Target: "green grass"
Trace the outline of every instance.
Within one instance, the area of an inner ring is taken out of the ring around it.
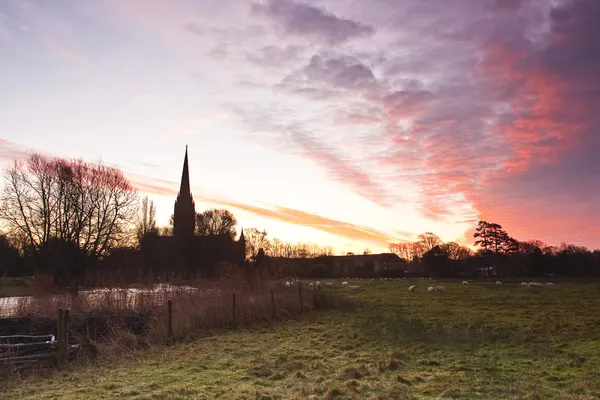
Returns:
[[[364,291],[348,292],[339,289],[339,281],[324,290],[354,299],[360,308],[350,311],[311,312],[298,319],[271,325],[228,332],[199,339],[190,343],[135,352],[123,357],[99,361],[90,366],[80,366],[44,377],[34,377],[10,383],[0,395],[4,399],[214,399],[427,399],[450,398],[477,399],[596,399],[600,397],[600,314],[597,310],[600,298],[600,283],[557,283],[557,286],[535,290],[521,289],[518,282],[497,286],[474,282],[467,286],[444,282],[447,293],[442,296],[426,293],[430,281],[419,281],[417,293],[409,293],[406,288],[416,281],[359,281]]]
[[[31,280],[24,278],[4,278],[0,277],[0,297],[25,296],[31,294]]]

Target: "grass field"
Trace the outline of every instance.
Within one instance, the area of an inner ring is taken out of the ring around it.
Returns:
[[[24,278],[4,278],[0,277],[0,297],[23,296],[31,294],[31,280]]]
[[[350,292],[340,289],[339,281],[323,290],[353,299],[358,308],[351,310],[307,313],[297,319],[266,326],[252,327],[201,338],[189,343],[132,352],[120,357],[100,360],[89,366],[80,366],[45,377],[36,377],[9,383],[0,394],[3,399],[263,399],[426,399],[449,398],[479,399],[600,399],[600,283],[570,283],[557,281],[557,286],[522,290],[519,281],[498,286],[476,281],[465,287],[458,282],[441,282],[448,292],[444,295],[427,294],[428,281],[418,281],[418,291],[409,294],[407,287],[416,281],[360,281],[363,291]]]

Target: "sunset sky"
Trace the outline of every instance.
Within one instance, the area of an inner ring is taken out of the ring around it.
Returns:
[[[498,223],[519,240],[538,239],[558,246],[562,241],[600,249],[600,0],[176,0],[0,0],[0,161],[4,169],[12,159],[25,159],[31,151],[103,162],[122,168],[137,188],[156,200],[158,223],[164,225],[172,212],[186,145],[189,149],[191,183],[197,211],[215,207],[231,209],[242,227],[265,228],[271,237],[333,246],[336,251],[387,251],[388,241],[414,240],[417,234],[431,230],[445,240],[471,245],[473,229],[480,218]]]

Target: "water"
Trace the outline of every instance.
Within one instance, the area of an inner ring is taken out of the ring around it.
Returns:
[[[80,291],[75,298],[70,294],[47,295],[42,297],[25,296],[5,297],[0,298],[0,317],[12,317],[20,310],[25,310],[35,315],[54,315],[58,308],[72,308],[73,302],[79,302],[83,309],[95,309],[110,308],[135,310],[142,304],[160,305],[164,303],[175,294],[179,295],[192,294],[200,292],[208,294],[217,294],[219,289],[201,289],[190,286],[163,284],[158,284],[151,288],[100,288]]]

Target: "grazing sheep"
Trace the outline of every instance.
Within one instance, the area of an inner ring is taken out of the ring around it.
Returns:
[[[433,287],[428,287],[428,292],[434,292],[435,290],[435,288]]]
[[[310,290],[314,290],[314,285],[312,282],[308,284],[308,289]]]
[[[317,290],[321,290],[321,285],[320,281],[317,281],[315,284],[315,289]]]
[[[287,280],[285,284],[286,286],[287,287],[289,288],[291,285],[292,284],[288,281]]]
[[[464,285],[468,285],[468,282],[467,281],[463,281],[462,284]]]
[[[502,282],[501,281],[497,281],[495,282],[496,286],[501,286],[502,284]]]
[[[441,293],[445,293],[445,291],[444,287],[440,286],[436,286],[435,289],[436,292]]]
[[[409,287],[408,290],[409,292],[413,292],[415,290],[416,286],[417,285],[413,285]]]
[[[543,287],[544,285],[544,284],[536,282],[529,282],[529,287]]]
[[[551,282],[546,283],[547,286],[554,286],[555,284]]]
[[[344,287],[348,286],[348,282],[346,281],[345,281],[340,284]]]
[[[528,287],[528,283],[526,282],[522,282],[521,285],[521,287]]]

